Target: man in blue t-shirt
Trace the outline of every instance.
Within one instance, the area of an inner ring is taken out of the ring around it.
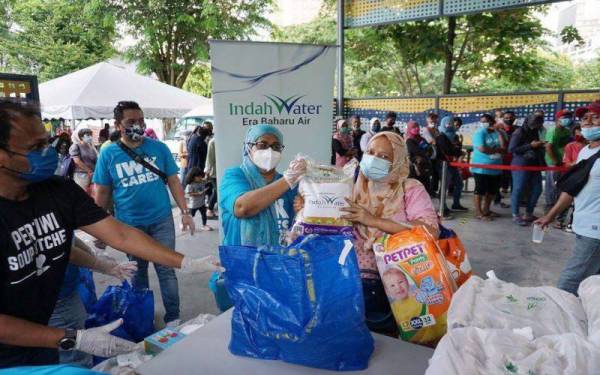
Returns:
[[[183,229],[193,233],[195,228],[193,220],[189,213],[183,189],[177,175],[178,169],[170,151],[164,143],[143,136],[145,128],[143,112],[137,103],[130,101],[123,101],[118,103],[114,110],[115,124],[122,134],[120,140],[104,149],[98,159],[93,179],[97,187],[96,202],[101,207],[108,208],[108,203],[111,193],[115,207],[115,215],[117,219],[141,230],[170,249],[175,249],[175,229],[168,189],[169,189],[181,211]],[[179,325],[179,298],[177,278],[173,269],[155,263],[154,267],[158,276],[164,305],[166,311],[164,322]],[[138,263],[138,271],[133,281],[134,288],[148,288],[148,262],[138,258],[130,257]]]

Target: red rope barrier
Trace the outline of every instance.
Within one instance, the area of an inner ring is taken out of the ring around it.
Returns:
[[[523,166],[501,165],[477,164],[473,164],[458,162],[449,162],[448,164],[453,167],[462,168],[477,168],[497,170],[520,171],[552,171],[565,172],[569,170],[569,167],[562,166],[558,167],[554,166]]]

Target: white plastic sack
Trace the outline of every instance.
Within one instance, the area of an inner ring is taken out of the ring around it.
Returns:
[[[588,339],[600,347],[600,275],[595,275],[589,277],[582,282],[579,287],[578,292],[583,308],[587,318],[588,326]]]
[[[497,279],[489,279],[485,280],[473,275],[454,295],[448,313],[448,330],[459,327],[475,327],[487,329],[511,329],[527,327],[531,327],[536,338],[546,335],[566,333],[573,333],[587,338],[587,320],[579,299],[573,295],[557,288],[545,286],[539,287],[523,287]]]
[[[429,363],[426,375],[492,375],[496,374],[535,375],[578,375],[597,374],[600,367],[600,349],[580,336],[573,334],[552,335],[532,340],[530,335],[520,333],[516,330],[481,329],[472,327],[455,329],[448,332],[440,342]]]

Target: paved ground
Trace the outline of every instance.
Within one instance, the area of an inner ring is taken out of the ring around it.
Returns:
[[[499,278],[524,286],[555,285],[561,269],[572,250],[575,236],[555,229],[547,233],[543,244],[538,245],[531,243],[532,227],[521,228],[515,225],[510,220],[510,210],[494,206],[494,210],[504,216],[492,222],[481,222],[474,218],[471,212],[457,215],[456,219],[443,223],[448,227],[456,230],[463,241],[469,255],[475,274],[484,276],[486,271],[493,269]],[[219,314],[214,299],[207,286],[209,274],[193,275],[185,275],[178,272],[181,303],[181,318],[185,320],[190,319],[201,313]],[[177,250],[191,256],[217,255],[219,238],[218,231],[196,233],[193,237],[188,234],[181,234],[178,229]],[[150,284],[155,294],[156,320],[157,329],[162,327],[164,311],[155,272],[151,267],[150,274]],[[99,296],[108,285],[117,283],[116,279],[96,274],[95,277]],[[472,195],[468,193],[463,196],[463,205],[472,207]],[[123,254],[111,249],[107,253],[119,259],[126,259]],[[216,226],[216,222],[212,221],[211,225]]]

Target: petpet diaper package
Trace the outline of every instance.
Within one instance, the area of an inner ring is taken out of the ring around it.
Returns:
[[[456,285],[447,267],[446,262],[434,239],[424,227],[418,226],[384,238],[374,245],[378,269],[391,306],[392,311],[400,332],[400,338],[405,341],[428,346],[435,346],[447,330],[447,312],[452,296],[456,289]]]
[[[307,173],[299,183],[299,193],[304,200],[304,207],[297,215],[293,229],[294,235],[307,235],[311,234],[352,236],[352,225],[349,221],[339,218],[344,214],[340,209],[348,206],[346,199],[352,196],[354,170],[351,166],[357,164],[353,163],[343,170],[332,166],[320,165],[310,162],[307,169]]]

